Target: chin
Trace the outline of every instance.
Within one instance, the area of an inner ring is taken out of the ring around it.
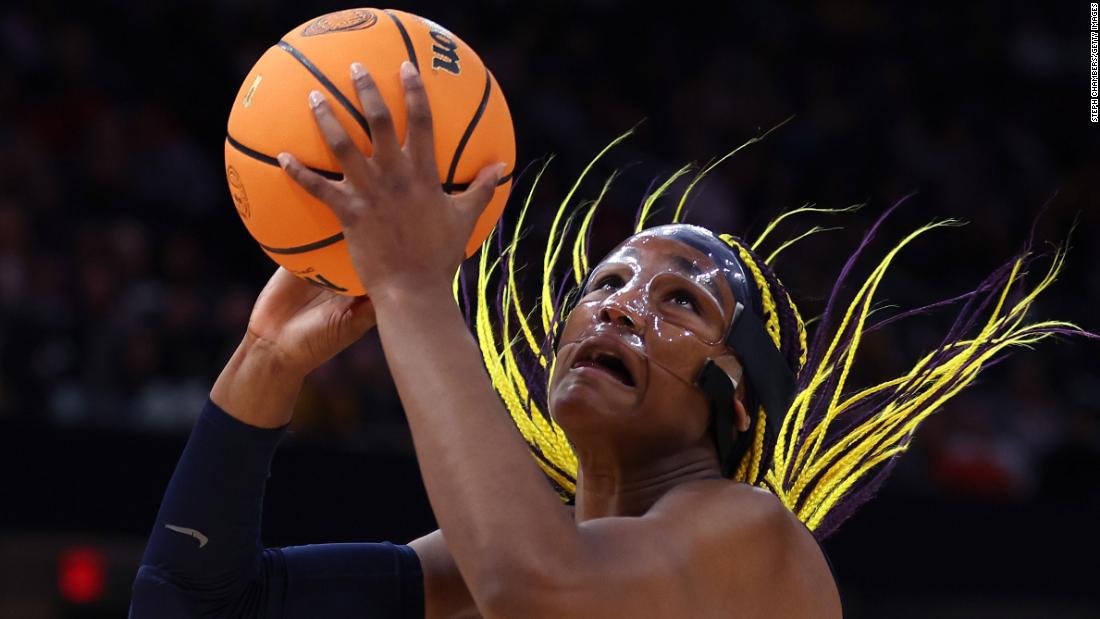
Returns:
[[[549,406],[553,420],[569,434],[576,432],[583,432],[598,428],[606,428],[609,424],[630,416],[634,411],[636,402],[634,395],[615,389],[608,389],[608,385],[604,385],[572,376],[566,376],[554,384],[549,397]]]

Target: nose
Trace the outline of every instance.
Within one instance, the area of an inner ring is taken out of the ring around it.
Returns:
[[[643,321],[640,314],[630,301],[621,294],[612,294],[602,303],[598,313],[599,319],[603,322],[619,325],[636,331],[641,325]]]

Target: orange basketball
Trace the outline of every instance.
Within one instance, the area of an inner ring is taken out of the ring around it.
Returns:
[[[396,10],[357,8],[330,13],[302,24],[265,52],[246,77],[230,111],[225,149],[226,171],[230,191],[242,221],[264,251],[279,264],[312,283],[346,295],[360,295],[365,292],[354,271],[337,219],[326,206],[297,185],[279,166],[275,155],[286,150],[324,177],[342,178],[337,160],[329,151],[306,103],[310,90],[322,91],[346,130],[364,153],[371,154],[369,132],[348,70],[351,62],[360,62],[371,74],[391,112],[399,136],[404,140],[406,114],[398,67],[408,59],[420,70],[433,113],[436,158],[444,191],[461,193],[484,166],[499,162],[507,163],[504,177],[466,245],[466,256],[472,255],[497,223],[510,191],[515,159],[515,138],[509,109],[495,78],[472,49],[452,33],[430,20]]]

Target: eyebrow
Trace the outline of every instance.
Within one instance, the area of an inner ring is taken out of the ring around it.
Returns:
[[[697,266],[694,262],[682,256],[674,255],[668,259],[677,270],[691,278],[693,282],[700,283],[693,277],[705,274],[704,271]],[[722,297],[717,286],[712,278],[708,278],[701,283],[711,294],[717,300],[721,300]],[[632,248],[627,247],[622,251],[626,254],[633,255],[637,255],[638,252]]]
[[[699,282],[693,278],[703,274],[703,271],[692,261],[680,256],[673,256],[670,260],[674,266],[692,278],[692,281]],[[701,282],[706,289],[713,295],[715,299],[722,299],[719,291],[712,278],[707,278]]]

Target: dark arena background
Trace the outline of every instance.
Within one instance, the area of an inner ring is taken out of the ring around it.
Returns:
[[[690,220],[750,237],[777,213],[809,202],[832,208],[866,202],[860,212],[806,220],[844,229],[816,236],[777,261],[777,270],[807,317],[816,315],[845,258],[875,217],[909,192],[918,192],[889,219],[872,250],[874,256],[920,223],[956,216],[969,225],[928,234],[902,253],[879,294],[888,313],[968,291],[1023,244],[1038,213],[1038,239],[1072,246],[1065,272],[1032,313],[1100,330],[1100,197],[1100,130],[1089,118],[1089,2],[956,3],[935,7],[921,2],[681,3],[598,2],[411,2],[393,6],[441,22],[475,48],[495,73],[509,101],[516,127],[520,167],[556,156],[535,197],[532,236],[541,239],[552,208],[598,149],[640,122],[636,133],[599,165],[577,199],[592,199],[613,170],[623,170],[595,222],[594,251],[600,255],[625,235],[649,181],[693,160],[704,163],[793,116],[784,126],[720,166],[698,190]],[[127,609],[131,581],[167,480],[213,380],[244,332],[252,301],[275,267],[248,236],[235,211],[224,177],[222,147],[230,104],[247,70],[284,32],[314,16],[354,4],[276,0],[60,2],[15,0],[0,7],[0,605],[3,618],[122,617]],[[1045,342],[998,365],[922,426],[881,493],[824,544],[836,566],[847,617],[1100,617],[1100,346],[1080,339]],[[265,544],[281,545],[334,541],[406,541],[434,527],[399,404],[375,334],[312,374],[298,403],[294,432],[276,457],[266,499]],[[940,341],[949,312],[900,322],[867,339],[853,385],[898,372]],[[531,188],[530,171],[517,183],[515,197]]]

